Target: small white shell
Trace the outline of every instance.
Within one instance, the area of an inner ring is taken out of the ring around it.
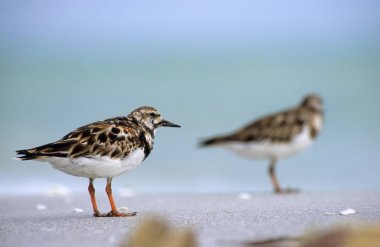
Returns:
[[[345,215],[356,214],[356,211],[354,209],[348,208],[350,209],[346,209],[339,212],[341,213],[338,214],[342,215]]]
[[[45,210],[48,208],[44,205],[42,204],[37,204],[36,207],[37,210],[42,210],[40,211]]]
[[[129,211],[130,210],[126,207],[121,207],[117,209],[121,212],[124,212],[125,213]]]
[[[79,208],[75,208],[74,207],[73,212],[78,213],[82,213],[85,211],[83,209]]]
[[[252,196],[251,195],[251,194],[244,192],[243,192],[238,195],[239,199],[244,200],[250,200]]]

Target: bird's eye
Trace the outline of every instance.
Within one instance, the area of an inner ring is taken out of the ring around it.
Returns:
[[[156,115],[157,114],[153,113],[148,114],[152,117],[156,117]]]

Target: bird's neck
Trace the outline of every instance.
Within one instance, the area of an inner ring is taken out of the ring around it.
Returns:
[[[148,126],[140,121],[136,119],[133,117],[131,117],[130,120],[131,122],[141,128],[145,132],[149,133],[152,139],[154,139],[155,135],[156,128]]]

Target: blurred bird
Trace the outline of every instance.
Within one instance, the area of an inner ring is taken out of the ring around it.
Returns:
[[[301,152],[312,144],[316,138],[322,127],[323,121],[323,116],[322,101],[320,97],[316,95],[308,95],[302,100],[301,104],[294,108],[261,118],[231,134],[220,136],[206,140],[201,143],[202,146],[216,146],[225,148],[245,157],[256,159],[266,159],[270,160],[269,173],[274,189],[275,193],[283,193],[296,192],[291,189],[284,190],[281,188],[275,173],[275,168],[277,160],[281,158]]]
[[[113,177],[118,176],[137,166],[148,157],[153,148],[155,133],[158,127],[180,127],[180,126],[163,119],[160,114],[155,108],[144,106],[135,110],[125,117],[117,117],[96,122],[83,126],[71,132],[58,141],[34,148],[16,151],[20,160],[35,160],[43,162],[49,162],[54,168],[71,175],[89,178],[89,184],[88,189],[93,207],[94,215],[98,217],[105,216],[134,216],[137,212],[129,213],[122,213],[118,211],[113,198],[111,184]],[[95,178],[107,178],[106,192],[108,196],[111,207],[111,211],[107,214],[102,214],[98,209],[95,197],[95,190],[93,186],[93,182]]]
[[[128,234],[127,238],[123,241],[121,243],[120,247],[198,247],[197,240],[194,233],[191,229],[187,229],[175,227],[171,226],[170,224],[160,217],[155,215],[149,217],[142,220],[137,226],[132,234]]]

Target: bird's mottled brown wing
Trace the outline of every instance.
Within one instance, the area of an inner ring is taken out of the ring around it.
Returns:
[[[301,132],[304,125],[307,121],[308,117],[306,112],[301,109],[297,108],[292,110],[281,112],[276,114],[265,117],[241,129],[241,130],[234,134],[235,138],[245,142],[258,141],[262,141],[267,140],[273,142],[286,142],[292,139],[293,137]]]
[[[146,141],[141,136],[141,131],[132,124],[120,123],[120,121],[106,121],[97,122],[83,126],[71,132],[58,141],[31,149],[16,151],[21,155],[25,155],[20,159],[36,159],[47,156],[62,157],[68,157],[73,158],[81,156],[107,156],[111,158],[123,158],[137,148],[143,148],[145,151]]]
[[[250,124],[236,132],[230,135],[223,136],[212,138],[207,140],[202,143],[205,146],[224,143],[233,141],[246,142],[257,142],[267,140],[273,142],[285,142],[289,141],[292,137],[301,132],[303,124],[307,121],[307,112],[300,108],[292,109],[291,110],[285,111],[272,115],[264,117]]]

